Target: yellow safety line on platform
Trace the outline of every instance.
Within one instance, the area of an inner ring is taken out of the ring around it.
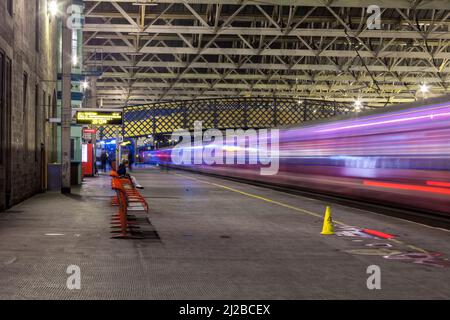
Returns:
[[[236,189],[223,185],[218,184],[195,178],[175,173],[175,175],[179,176],[211,185],[225,189],[234,192],[250,197],[281,206],[290,209],[310,215],[322,219],[324,216],[307,210],[303,209],[290,205],[270,199],[260,196],[252,194]],[[344,226],[347,226],[347,224],[337,220],[332,219],[334,223]]]
[[[193,180],[206,184],[211,185],[231,191],[237,193],[253,198],[265,201],[266,202],[274,204],[290,209],[310,215],[319,218],[323,218],[323,216],[319,214],[303,209],[293,206],[277,201],[249,193],[220,184],[210,182],[200,179],[180,174],[174,172],[174,175]],[[424,253],[428,253],[428,251],[424,249],[411,245],[399,240],[395,239],[388,239],[396,243],[404,245],[410,248]],[[339,225],[344,226],[350,226],[343,222],[333,219],[333,222]]]
[[[397,239],[390,239],[391,241],[396,243],[399,244],[404,245],[414,250],[416,250],[424,253],[428,253],[428,251],[424,249],[417,247],[413,245],[411,245]]]
[[[420,251],[424,253],[428,253],[428,251],[424,249],[420,248],[416,246],[405,244],[403,241],[402,243],[406,245],[410,248],[414,250]]]

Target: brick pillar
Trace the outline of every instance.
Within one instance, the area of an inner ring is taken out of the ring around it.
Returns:
[[[72,0],[65,0],[63,8],[62,35],[62,85],[61,130],[61,193],[71,193],[71,123],[72,119],[71,92],[71,81],[72,59],[72,31],[69,27],[67,22],[69,17],[67,10],[72,4]]]

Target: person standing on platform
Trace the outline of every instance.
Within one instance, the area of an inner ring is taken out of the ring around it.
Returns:
[[[132,166],[134,163],[133,155],[131,150],[129,150],[128,157],[128,168],[131,173],[132,170]]]
[[[111,169],[112,170],[116,170],[116,152],[110,152],[112,153],[107,153],[108,162]]]
[[[108,154],[107,154],[105,149],[102,149],[101,155],[100,158],[103,172],[106,172],[106,168],[108,159]]]

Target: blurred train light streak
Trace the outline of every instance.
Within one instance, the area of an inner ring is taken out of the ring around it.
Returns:
[[[450,216],[450,96],[431,100],[426,106],[420,102],[408,105],[350,115],[346,118],[336,118],[325,122],[309,123],[304,126],[281,128],[277,139],[276,167],[280,169],[274,174],[267,176],[261,175],[261,169],[268,165],[275,154],[260,152],[268,149],[267,137],[259,135],[257,146],[222,143],[214,140],[195,146],[201,152],[208,152],[220,145],[219,153],[236,153],[243,148],[250,152],[245,153],[245,163],[221,164],[217,162],[211,164],[207,162],[197,165],[188,157],[188,164],[177,165],[171,157],[172,151],[183,147],[180,143],[176,147],[154,151],[148,161],[190,170],[308,191],[392,206],[434,214]],[[186,153],[192,153],[191,145],[184,146]],[[251,154],[258,154],[257,158]]]
[[[381,125],[397,123],[404,122],[419,120],[423,120],[428,119],[433,120],[434,118],[441,117],[450,117],[450,112],[448,113],[442,113],[413,117],[397,119],[383,121],[377,122],[360,124],[341,127],[331,129],[321,130],[317,132],[326,132],[343,130],[350,129],[360,128],[364,127]]]
[[[399,184],[395,183],[391,183],[375,181],[370,181],[366,180],[362,183],[367,186],[371,186],[378,187],[395,189],[404,190],[417,191],[424,192],[428,192],[440,194],[446,194],[450,195],[450,189],[431,187],[416,185]]]
[[[450,189],[450,182],[446,182],[432,181],[426,181],[427,185],[441,187],[449,187]]]

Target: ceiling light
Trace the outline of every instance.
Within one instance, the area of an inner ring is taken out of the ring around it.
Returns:
[[[53,16],[56,16],[58,13],[58,5],[56,0],[52,0],[48,2],[48,13]]]
[[[87,80],[86,80],[82,82],[81,85],[83,90],[87,90],[89,88],[89,84]]]
[[[129,35],[138,36],[136,35],[143,36],[147,36],[151,34],[147,32],[142,31],[144,32],[129,32],[128,35]],[[128,54],[130,54],[129,52]]]
[[[420,91],[423,95],[424,94],[429,92],[429,86],[426,84],[422,84],[420,87]]]
[[[358,112],[360,111],[363,105],[362,101],[360,99],[356,99],[358,100],[355,100],[354,105],[353,103],[354,109],[357,113]]]
[[[152,1],[148,2],[145,0],[140,0],[142,1],[137,1],[131,4],[134,6],[156,6],[159,4]]]

